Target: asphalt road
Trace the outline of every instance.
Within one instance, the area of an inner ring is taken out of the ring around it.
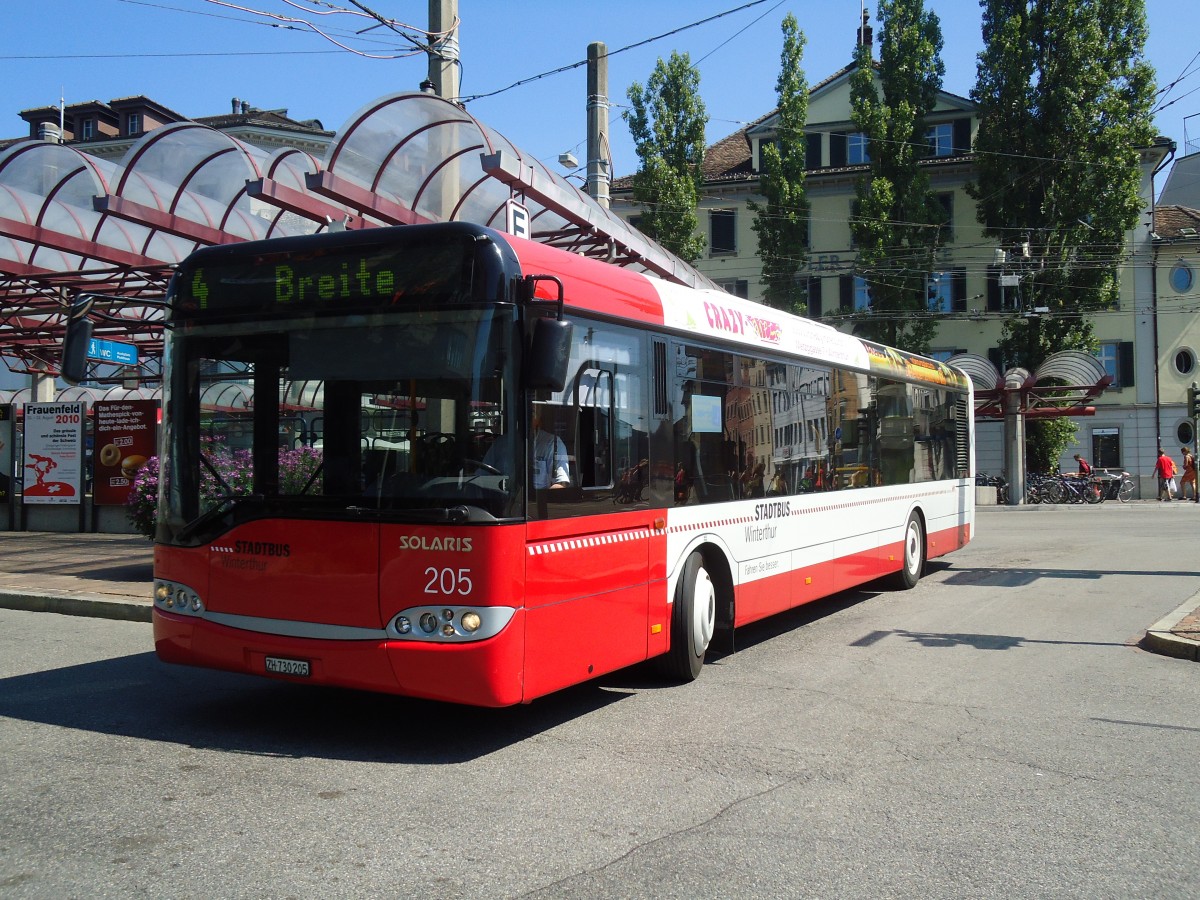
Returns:
[[[1200,591],[1195,548],[1200,512],[1193,504],[981,511],[977,541],[934,565],[917,589],[902,594],[855,591],[739,632],[740,652],[709,663],[696,684],[668,688],[639,668],[512,710],[481,710],[286,684],[159,664],[151,652],[149,625],[0,609],[0,896],[7,897],[981,897],[1197,897],[1200,805],[1196,760],[1200,734],[1200,665],[1140,651],[1134,644],[1149,625]]]

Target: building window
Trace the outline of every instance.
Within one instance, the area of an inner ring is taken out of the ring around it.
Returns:
[[[1120,438],[1119,428],[1097,428],[1092,431],[1092,449],[1091,462],[1094,467],[1109,469],[1121,469]]]
[[[133,136],[142,134],[142,117],[140,113],[129,113],[127,120],[126,136]]]
[[[859,276],[855,276],[853,280],[853,309],[856,311],[865,311],[870,309],[872,296],[868,282],[863,278]]]
[[[1182,348],[1176,352],[1174,359],[1174,365],[1177,372],[1181,375],[1190,375],[1195,370],[1196,364],[1196,355],[1190,348]]]
[[[867,134],[859,132],[847,134],[847,163],[851,165],[869,163],[870,159]]]
[[[966,277],[965,268],[932,273],[927,280],[927,294],[929,301],[929,310],[936,313],[966,312]]]
[[[95,121],[92,119],[85,119],[81,122],[80,137],[81,140],[89,140],[93,138],[95,134]]]
[[[713,279],[714,283],[719,287],[728,293],[744,299],[748,299],[748,279]]]
[[[1096,353],[1096,357],[1104,367],[1104,371],[1112,376],[1112,383],[1108,387],[1115,390],[1122,387],[1121,380],[1121,341],[1102,341]]]
[[[839,279],[839,304],[842,313],[869,311],[872,298],[868,282],[860,276],[842,275]]]
[[[710,213],[710,256],[733,255],[737,253],[736,238],[736,211],[732,209],[712,209]]]
[[[953,139],[954,135],[954,128],[952,123],[942,123],[928,127],[926,133],[926,140],[930,148],[930,155],[939,157],[952,155],[954,151]]]
[[[957,349],[938,349],[930,351],[929,356],[934,359],[946,363],[955,355],[966,352],[965,350]]]
[[[1182,446],[1187,446],[1192,445],[1195,436],[1193,424],[1190,419],[1184,419],[1177,425],[1177,441]]]
[[[1194,276],[1192,270],[1184,261],[1180,260],[1171,270],[1169,278],[1172,289],[1177,293],[1185,293],[1191,290],[1194,284]]]

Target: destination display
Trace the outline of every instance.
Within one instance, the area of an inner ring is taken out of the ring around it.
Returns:
[[[472,257],[460,242],[440,242],[436,245],[348,246],[325,252],[306,250],[297,252],[196,254],[192,264],[180,270],[174,285],[176,314],[189,318],[235,313],[274,314],[284,315],[307,310],[381,308],[425,302],[460,302],[471,299]]]

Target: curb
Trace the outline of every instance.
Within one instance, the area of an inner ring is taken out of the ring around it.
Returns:
[[[1171,613],[1161,619],[1149,628],[1140,644],[1144,649],[1167,656],[1194,661],[1200,661],[1200,642],[1173,634],[1172,630],[1181,620],[1194,612],[1200,605],[1200,593],[1197,593]]]
[[[94,594],[49,594],[33,595],[0,591],[0,608],[34,612],[49,612],[58,614],[151,623],[151,605],[148,600],[141,603],[129,600],[121,600]]]

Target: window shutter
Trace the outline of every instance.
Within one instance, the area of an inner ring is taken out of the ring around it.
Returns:
[[[966,273],[964,269],[955,269],[952,273],[952,304],[954,312],[967,312],[967,298]]]
[[[993,364],[1001,375],[1002,377],[1006,370],[1005,362],[1002,352],[998,347],[988,349],[987,354],[988,358]]]
[[[1119,375],[1119,387],[1134,387],[1135,382],[1134,349],[1132,341],[1121,341],[1118,349]]]
[[[833,132],[829,134],[830,152],[830,166],[835,167],[844,167],[847,163],[847,133],[843,132]]]
[[[807,280],[807,299],[808,317],[815,319],[820,318],[822,311],[822,289],[823,279],[819,277],[810,277]]]
[[[814,169],[822,167],[822,133],[808,133],[806,136],[806,150],[805,163],[806,169]]]
[[[970,136],[971,124],[970,118],[960,118],[953,121],[953,152],[956,154],[965,154],[970,152],[971,148],[971,140]]]
[[[1001,294],[999,282],[999,270],[994,266],[989,266],[987,270],[987,310],[990,312],[998,312],[1002,310]]]

